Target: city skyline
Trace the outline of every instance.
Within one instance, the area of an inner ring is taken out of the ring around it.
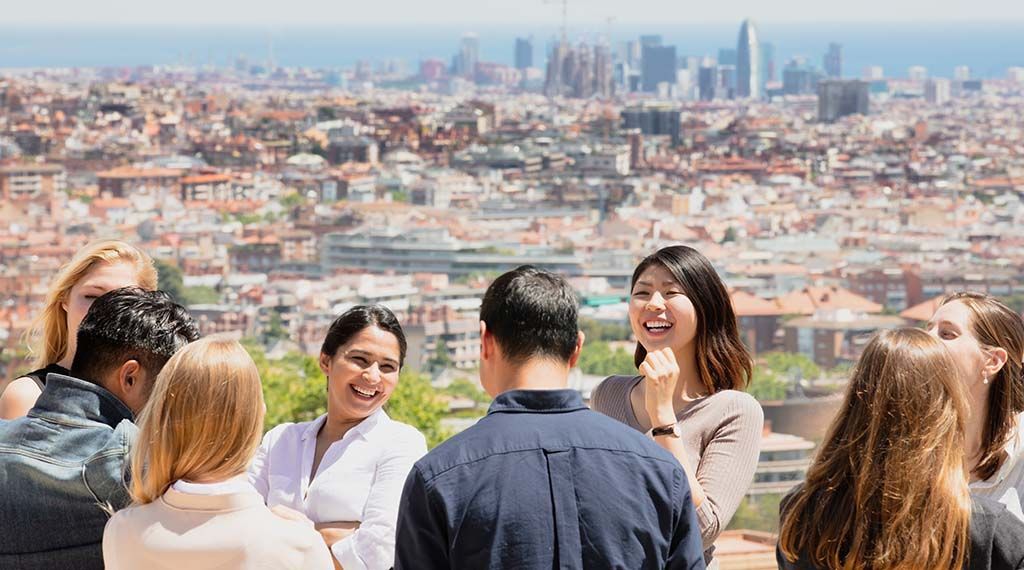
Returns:
[[[560,19],[561,5],[540,0],[525,3],[461,0],[448,0],[428,4],[408,1],[388,1],[360,5],[358,10],[324,0],[297,0],[287,3],[229,0],[213,3],[196,0],[179,0],[172,12],[154,4],[127,0],[99,0],[85,4],[68,0],[52,0],[45,2],[19,2],[5,8],[5,19],[8,24],[130,25],[150,24],[221,25],[346,25],[387,24],[430,25],[555,23]],[[869,0],[847,5],[824,4],[810,0],[779,0],[769,3],[745,0],[701,6],[698,13],[684,4],[670,5],[654,0],[637,0],[627,3],[616,0],[589,0],[585,3],[568,1],[567,12],[569,23],[604,24],[609,17],[622,24],[726,22],[748,17],[760,21],[789,22],[844,21],[869,22],[995,22],[1024,21],[1024,3],[1007,0],[980,0],[967,4],[950,0],[939,2],[912,0],[896,3],[879,0]]]

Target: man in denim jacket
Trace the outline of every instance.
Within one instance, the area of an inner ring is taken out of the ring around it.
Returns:
[[[198,327],[187,311],[164,293],[127,288],[111,291],[96,300],[79,326],[76,353],[69,376],[50,374],[35,407],[24,418],[0,423],[0,568],[89,570],[103,568],[101,541],[109,513],[128,505],[124,468],[137,430],[132,420],[146,402],[157,374],[174,352],[199,337]]]

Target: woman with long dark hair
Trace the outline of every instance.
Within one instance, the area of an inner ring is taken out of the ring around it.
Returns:
[[[650,432],[655,441],[675,456],[687,473],[709,567],[718,567],[713,558],[714,542],[727,525],[752,482],[759,454],[764,415],[756,399],[742,391],[750,381],[752,366],[750,355],[740,339],[737,322],[728,292],[708,259],[688,246],[670,246],[645,258],[632,273],[629,321],[637,342],[634,360],[640,374],[633,376],[613,376],[604,380],[592,394],[592,407],[638,430]]]
[[[964,432],[969,412],[968,398],[955,360],[942,343],[919,329],[899,329],[879,332],[866,347],[848,383],[843,404],[802,484],[783,500],[780,537],[777,553],[779,567],[785,570],[846,569],[1016,569],[1024,567],[1024,524],[999,503],[986,498],[971,498],[965,466]]]
[[[394,565],[394,543],[399,504],[405,480],[416,460],[426,453],[425,439],[415,428],[391,419],[382,408],[397,386],[407,347],[405,335],[395,315],[384,306],[356,306],[338,317],[331,325],[321,348],[319,366],[327,377],[327,413],[312,422],[279,425],[265,435],[250,472],[250,478],[270,507],[283,506],[303,513],[316,524],[339,566],[346,570],[387,569]]]

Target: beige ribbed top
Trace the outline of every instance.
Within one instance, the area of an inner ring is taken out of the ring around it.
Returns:
[[[763,422],[763,412],[758,402],[747,393],[733,390],[724,390],[694,401],[677,413],[683,443],[691,463],[697,466],[696,477],[707,497],[696,512],[705,551],[705,558],[710,568],[717,568],[717,563],[713,563],[714,542],[728,524],[753,480],[759,456]],[[630,404],[630,392],[643,378],[639,376],[611,376],[603,381],[592,393],[591,408],[622,422],[639,431],[644,431]]]

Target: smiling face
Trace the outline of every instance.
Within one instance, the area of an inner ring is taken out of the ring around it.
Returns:
[[[680,285],[666,268],[659,264],[653,264],[640,275],[633,287],[628,311],[631,327],[637,339],[649,353],[669,346],[678,354],[695,340],[698,318],[695,307]]]
[[[67,313],[68,349],[66,357],[73,356],[76,348],[76,338],[79,325],[95,299],[112,290],[124,287],[139,286],[137,273],[134,265],[127,262],[108,262],[102,261],[96,263],[70,290],[61,305]]]
[[[962,378],[969,390],[976,391],[983,385],[986,364],[988,357],[986,350],[972,332],[971,324],[972,314],[969,308],[961,301],[951,301],[939,307],[926,327],[928,333],[942,341],[953,355]]]
[[[338,347],[334,355],[320,354],[320,366],[328,378],[328,413],[334,421],[360,420],[366,418],[386,403],[397,385],[400,365],[400,348],[398,340],[393,334],[371,324],[354,335],[349,342]]]

